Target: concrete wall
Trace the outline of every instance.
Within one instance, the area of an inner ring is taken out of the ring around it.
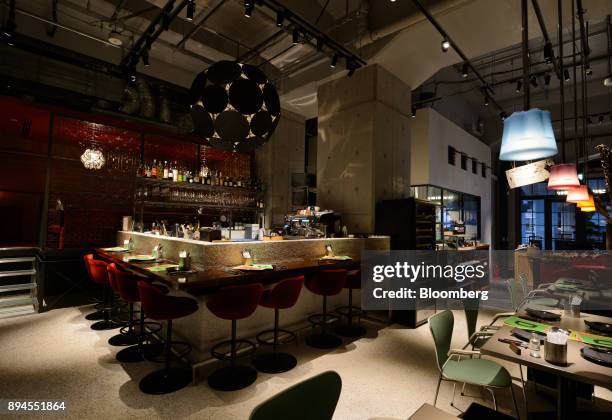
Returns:
[[[317,195],[318,204],[323,208],[333,209],[342,213],[344,222],[350,232],[374,232],[375,203],[381,199],[407,197],[409,193],[410,177],[410,132],[409,128],[411,91],[408,87],[380,66],[374,65],[357,71],[351,78],[341,78],[320,86],[318,92]]]
[[[291,211],[292,198],[291,173],[304,173],[305,155],[305,118],[290,111],[282,110],[280,122],[270,140],[256,151],[255,158],[258,177],[265,184],[267,189],[265,197],[265,224],[268,228],[274,225],[283,223],[285,214]]]
[[[411,185],[429,184],[479,196],[481,200],[481,241],[491,244],[491,231],[493,219],[491,195],[492,189],[491,170],[487,168],[486,177],[481,177],[480,164],[477,174],[472,174],[470,159],[466,170],[461,169],[461,154],[456,154],[456,162],[455,166],[448,164],[448,145],[454,147],[458,152],[462,152],[486,164],[487,167],[491,167],[491,152],[489,147],[432,109],[420,109],[411,126],[412,135],[411,150]]]

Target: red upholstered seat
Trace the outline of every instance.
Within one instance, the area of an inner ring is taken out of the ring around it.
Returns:
[[[108,264],[107,269],[108,278],[111,288],[115,293],[119,293],[119,289],[116,280],[116,273],[120,272],[119,267],[114,263],[110,263],[112,264]]]
[[[229,320],[235,320],[247,318],[256,310],[263,291],[263,287],[260,283],[252,284],[222,287],[208,300],[207,305],[208,309],[216,316],[222,319]]]
[[[347,270],[343,269],[331,269],[329,270],[323,270],[317,273],[315,276],[307,278],[305,284],[307,289],[316,294],[324,296],[331,296],[340,293],[345,284],[347,275]]]
[[[270,289],[268,289],[263,292],[259,302],[260,305],[268,308],[279,309],[286,309],[295,305],[299,296],[304,280],[304,275],[291,278],[285,279],[276,284]]]
[[[117,287],[120,297],[129,303],[140,302],[140,293],[138,287],[138,281],[143,281],[143,278],[130,272],[120,270],[116,264],[109,264],[109,275],[112,271],[114,275],[115,283]],[[169,290],[165,286],[154,284],[153,286],[164,294],[168,294]]]
[[[92,254],[84,255],[84,259],[87,271],[91,279],[97,283],[102,284],[108,284],[109,280],[107,270],[107,263],[103,261],[94,259]]]
[[[195,300],[187,297],[167,296],[157,287],[144,281],[138,281],[138,286],[141,304],[141,306],[147,316],[155,320],[170,320],[190,315],[198,310],[198,305]]]
[[[346,282],[344,286],[344,288],[351,289],[360,289],[361,287],[361,271],[359,270],[352,270],[347,273]]]

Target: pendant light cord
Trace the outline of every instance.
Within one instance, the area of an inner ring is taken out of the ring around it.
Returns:
[[[576,58],[577,54],[576,47],[576,18],[575,11],[574,0],[571,0],[572,28],[572,47],[573,55],[572,53],[573,61],[573,89],[574,111],[574,130],[575,152],[576,168],[579,169],[580,143],[578,133],[578,104],[577,81],[577,65]]]
[[[530,108],[530,91],[529,68],[529,58],[528,35],[528,5],[527,0],[521,0],[522,31],[522,57],[523,71],[524,111],[528,111]]]
[[[565,115],[564,92],[564,86],[565,82],[563,76],[564,72],[563,51],[563,28],[562,5],[562,0],[558,0],[558,31],[559,53],[559,73],[560,95],[561,130],[562,159],[562,163],[566,163],[566,157],[565,124]]]

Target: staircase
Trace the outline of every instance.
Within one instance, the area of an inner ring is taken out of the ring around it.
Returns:
[[[37,262],[35,256],[22,256],[18,257],[0,257],[0,318],[36,313],[38,309],[37,286]]]

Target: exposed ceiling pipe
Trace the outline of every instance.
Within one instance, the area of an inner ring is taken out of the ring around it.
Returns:
[[[103,44],[109,46],[116,48],[120,48],[120,46],[114,45],[107,41],[74,29],[38,16],[21,9],[15,9],[16,13],[33,18],[33,19],[55,26],[59,28],[78,35]]]
[[[522,41],[521,45],[522,51],[522,64],[523,86],[523,110],[527,112],[530,108],[530,96],[529,63],[528,34],[528,5],[527,0],[521,0],[521,27]]]
[[[423,6],[419,0],[413,0],[413,2],[419,10],[436,29],[444,39],[447,39],[453,49],[469,67],[483,85],[483,90],[495,94],[494,90],[473,65],[465,54],[446,32],[428,10]],[[493,98],[489,97],[489,99],[498,109],[502,114],[506,114],[502,106]],[[530,83],[527,79],[526,84]],[[526,2],[526,0],[521,1]]]
[[[58,4],[58,0],[52,0],[51,5],[52,10],[51,11],[51,18],[54,24],[58,22],[57,9]],[[51,25],[51,27],[47,29],[46,33],[49,37],[53,37],[54,36],[57,29],[57,25]]]

